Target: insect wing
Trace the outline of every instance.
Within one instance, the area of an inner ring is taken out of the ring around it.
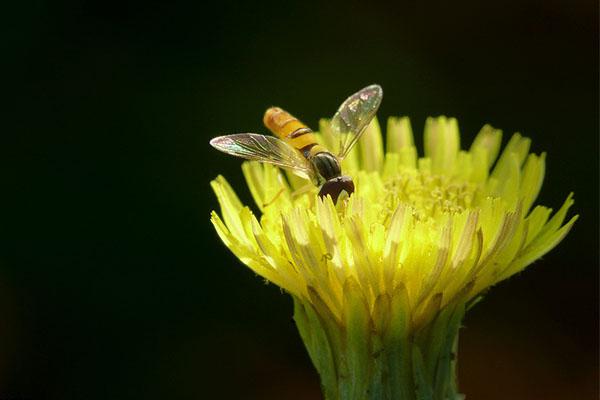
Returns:
[[[378,85],[370,85],[347,98],[342,104],[332,119],[330,124],[333,134],[338,136],[339,146],[337,150],[338,157],[342,159],[347,155],[359,139],[377,112],[383,96],[382,88]]]
[[[275,137],[249,133],[236,134],[216,137],[209,142],[213,147],[225,153],[242,158],[273,164],[280,167],[292,170],[295,173],[307,179],[313,179],[314,173],[311,165],[308,161],[300,152],[293,148],[283,141]]]

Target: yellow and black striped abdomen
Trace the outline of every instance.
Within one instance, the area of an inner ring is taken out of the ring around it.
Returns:
[[[318,145],[313,131],[300,121],[285,110],[277,107],[271,107],[264,113],[263,121],[266,127],[278,137],[290,144],[293,147],[301,151],[307,158],[315,154],[320,151],[326,151],[322,146]]]

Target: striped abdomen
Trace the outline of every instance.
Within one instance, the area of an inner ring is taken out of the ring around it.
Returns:
[[[328,151],[323,147],[318,144],[312,130],[296,118],[283,109],[276,107],[272,107],[267,109],[264,115],[263,121],[266,127],[278,137],[290,144],[293,147],[301,151],[305,157],[309,158],[320,152]]]
[[[354,188],[351,178],[341,177],[341,168],[338,159],[324,147],[318,144],[313,131],[297,119],[287,112],[277,107],[272,107],[266,111],[263,119],[264,125],[277,136],[295,148],[301,151],[304,156],[308,159],[317,173],[316,177],[319,185],[323,185],[322,189],[323,193],[330,194],[335,202],[341,190],[346,190],[349,194],[353,192]],[[348,187],[352,184],[352,188]]]

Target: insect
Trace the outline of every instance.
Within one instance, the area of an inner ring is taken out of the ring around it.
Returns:
[[[355,187],[351,177],[342,175],[341,162],[357,142],[377,112],[383,96],[382,88],[378,85],[369,85],[347,98],[341,105],[331,120],[330,124],[331,130],[338,144],[332,151],[318,143],[312,130],[289,113],[278,107],[272,107],[266,110],[263,119],[264,125],[278,137],[249,133],[242,133],[215,137],[209,142],[213,147],[225,153],[243,158],[277,165],[311,181],[320,188],[318,195],[322,198],[329,194],[335,203],[344,190],[348,195],[354,193]]]

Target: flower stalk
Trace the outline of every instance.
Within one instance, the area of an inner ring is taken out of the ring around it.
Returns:
[[[329,196],[323,199],[316,196],[316,188],[306,189],[305,182],[270,165],[253,162],[243,163],[243,170],[251,193],[261,214],[259,218],[241,202],[224,178],[219,177],[211,183],[221,206],[221,216],[213,212],[212,221],[221,239],[241,261],[258,274],[287,291],[294,298],[294,318],[311,359],[320,376],[325,398],[331,400],[395,399],[408,400],[453,400],[461,398],[456,380],[457,340],[464,313],[488,288],[520,271],[557,245],[569,231],[578,216],[564,223],[567,212],[573,202],[571,194],[560,209],[551,217],[551,208],[533,205],[541,187],[545,171],[545,154],[529,154],[530,140],[515,133],[500,153],[502,132],[486,125],[479,133],[468,150],[461,150],[457,120],[441,117],[427,119],[424,135],[424,156],[418,157],[409,120],[405,118],[389,118],[387,125],[386,152],[377,119],[373,120],[360,142],[344,161],[342,170],[353,177],[356,187],[355,193],[334,203]],[[321,120],[319,139],[325,146],[333,140],[327,120]]]

